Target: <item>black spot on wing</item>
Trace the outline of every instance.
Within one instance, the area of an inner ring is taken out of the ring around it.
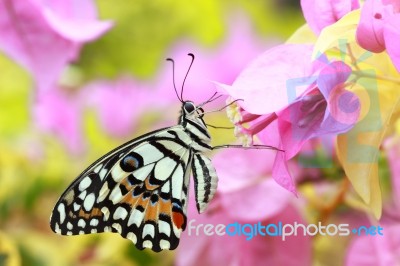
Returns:
[[[130,152],[130,153],[123,157],[120,162],[120,166],[123,171],[128,172],[132,172],[137,169],[143,166],[143,160],[142,156],[134,152]]]

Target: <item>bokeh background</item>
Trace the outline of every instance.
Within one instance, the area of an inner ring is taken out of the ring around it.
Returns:
[[[295,0],[250,0],[219,1],[207,0],[183,1],[169,0],[105,1],[59,1],[59,6],[53,7],[68,18],[75,9],[79,17],[89,16],[94,22],[97,11],[99,20],[113,22],[101,26],[97,34],[88,35],[93,25],[69,24],[68,35],[60,25],[57,33],[63,40],[46,40],[45,26],[28,22],[46,11],[40,7],[47,1],[28,1],[36,4],[23,4],[24,0],[4,0],[0,7],[0,266],[32,265],[219,265],[223,263],[229,265],[342,265],[351,247],[352,238],[328,237],[293,237],[285,241],[275,238],[258,237],[250,241],[240,238],[183,236],[178,250],[155,253],[149,250],[138,251],[131,242],[115,234],[105,234],[65,237],[54,234],[49,227],[49,219],[52,209],[58,198],[73,179],[93,161],[114,147],[146,132],[176,123],[180,105],[173,90],[171,63],[164,61],[168,57],[174,58],[176,65],[176,81],[179,89],[190,62],[187,52],[197,56],[184,88],[184,98],[200,103],[209,98],[215,91],[214,81],[231,84],[246,64],[273,45],[284,42],[304,21],[299,2]],[[227,151],[213,153],[213,159],[221,180],[221,190],[231,196],[217,198],[207,214],[199,216],[191,204],[189,208],[189,219],[196,219],[196,223],[261,222],[265,223],[296,222],[310,223],[318,221],[334,223],[345,222],[355,225],[369,225],[372,221],[357,206],[358,199],[353,195],[347,199],[356,206],[351,212],[344,204],[344,194],[351,190],[340,168],[323,156],[312,158],[330,166],[323,169],[301,169],[295,161],[292,166],[300,192],[298,199],[272,182],[270,171],[273,160],[269,151]],[[210,129],[214,145],[236,142],[232,130]],[[224,112],[208,114],[205,119],[212,125],[232,126]],[[223,98],[206,107],[212,109],[226,104]],[[388,186],[389,172],[382,172],[384,190]],[[12,32],[19,32],[22,45],[16,43]],[[318,143],[311,142],[307,147],[312,150]],[[388,164],[383,157],[381,165]]]

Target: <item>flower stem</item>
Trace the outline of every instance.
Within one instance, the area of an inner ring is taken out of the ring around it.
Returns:
[[[357,79],[361,78],[362,77],[375,79],[393,82],[393,83],[398,84],[400,84],[400,79],[398,79],[391,77],[386,76],[374,75],[363,72],[357,63],[357,61],[353,53],[350,45],[348,43],[347,45],[348,55],[349,55],[351,62],[352,66],[354,67],[356,71],[353,71],[353,74],[356,75]]]
[[[337,194],[332,201],[328,204],[324,206],[319,206],[320,212],[319,220],[322,224],[326,224],[332,214],[337,208],[338,206],[344,202],[345,196],[350,186],[350,182],[347,177],[345,177],[342,182],[339,190]]]
[[[386,76],[374,75],[366,73],[362,71],[357,71],[352,73],[356,76],[357,76],[357,80],[359,78],[365,77],[363,78],[369,78],[381,80],[388,81],[392,82],[396,84],[400,84],[400,79],[398,79]]]
[[[350,45],[348,44],[346,44],[348,52],[349,58],[350,56],[351,63],[357,71],[361,71],[361,70],[358,65],[357,62],[357,61],[353,53]]]

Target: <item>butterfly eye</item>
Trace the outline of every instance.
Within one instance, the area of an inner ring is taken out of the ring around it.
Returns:
[[[185,102],[184,104],[184,108],[187,113],[192,113],[195,109],[195,105],[191,102]]]

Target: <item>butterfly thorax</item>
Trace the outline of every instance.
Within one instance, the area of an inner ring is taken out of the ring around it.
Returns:
[[[189,136],[192,141],[191,146],[194,150],[202,151],[208,151],[212,149],[211,145],[210,147],[211,138],[206,125],[202,117],[202,112],[199,111],[199,108],[196,107],[193,102],[187,101],[182,103],[181,114],[179,120],[179,125],[183,126],[184,130]]]

